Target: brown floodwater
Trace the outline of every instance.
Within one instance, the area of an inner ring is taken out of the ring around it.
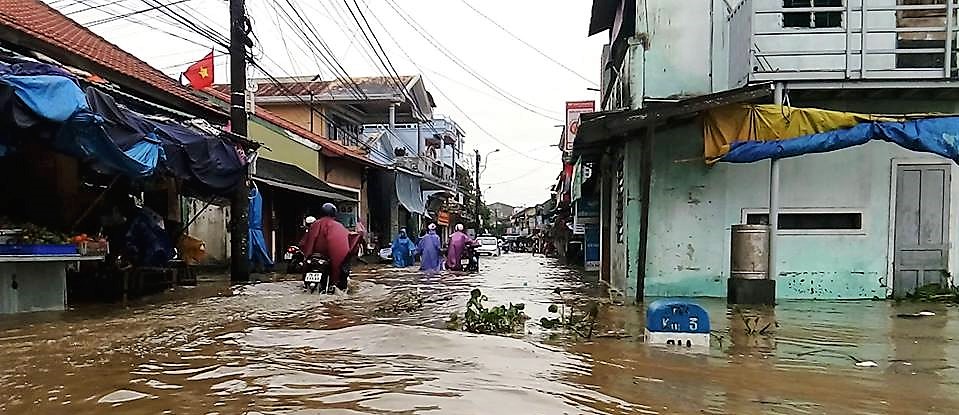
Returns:
[[[371,268],[358,271],[349,297],[307,295],[296,281],[265,283],[239,288],[214,283],[171,291],[130,306],[79,306],[67,312],[0,316],[0,412],[19,414],[586,414],[894,414],[959,413],[959,311],[940,304],[895,304],[877,301],[837,302],[785,301],[773,309],[728,308],[722,300],[696,300],[709,310],[714,334],[710,350],[696,354],[643,344],[643,308],[611,304],[594,281],[551,260],[522,253],[484,260],[482,274],[424,276],[410,270]],[[462,312],[471,288],[481,288],[491,304],[523,302],[531,318],[524,332],[511,337],[473,335],[444,329],[451,313]],[[536,322],[557,302],[578,308],[595,297],[601,300],[595,338],[586,341],[573,334],[543,330]],[[902,319],[896,315],[931,310],[935,316]]]

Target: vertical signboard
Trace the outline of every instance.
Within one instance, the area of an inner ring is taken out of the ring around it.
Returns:
[[[598,271],[600,268],[600,228],[599,224],[586,224],[585,228],[584,243],[585,241],[584,258],[584,266],[586,271]]]
[[[580,116],[585,113],[590,113],[595,111],[595,101],[571,101],[566,103],[566,130],[564,146],[564,152],[568,154],[572,152],[575,139],[579,126]]]
[[[573,231],[574,235],[581,235],[585,233],[588,225],[592,224],[599,225],[599,196],[594,192],[590,192],[574,203],[574,216]]]

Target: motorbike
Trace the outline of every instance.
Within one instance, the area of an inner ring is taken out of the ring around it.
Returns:
[[[386,247],[382,248],[377,252],[381,262],[385,263],[389,263],[393,261],[392,252],[392,244],[388,244]]]
[[[460,260],[460,267],[463,271],[471,273],[475,272],[479,272],[479,254],[476,249],[477,245],[469,244],[465,248],[464,252]]]
[[[330,263],[327,259],[317,255],[313,255],[304,261],[302,270],[303,276],[304,288],[311,293],[331,293],[334,288],[330,279],[331,274],[330,269]]]
[[[287,261],[287,274],[297,274],[302,272],[305,262],[304,254],[300,248],[295,245],[289,246],[284,254],[284,260]]]

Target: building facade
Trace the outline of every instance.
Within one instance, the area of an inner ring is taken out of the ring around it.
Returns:
[[[946,23],[956,3],[935,4],[858,0],[798,2],[772,0],[718,1],[675,2],[650,0],[594,3],[591,33],[609,33],[610,43],[605,52],[602,112],[585,117],[574,154],[597,173],[583,184],[583,192],[594,191],[600,199],[602,278],[626,298],[641,301],[644,296],[725,296],[730,270],[730,226],[742,223],[769,223],[772,162],[766,159],[742,164],[710,159],[710,133],[706,120],[733,124],[731,105],[753,114],[763,105],[775,105],[781,113],[768,119],[789,126],[791,109],[803,108],[818,116],[830,111],[859,113],[875,119],[884,114],[956,113],[954,28]],[[956,202],[949,200],[955,189],[956,163],[948,158],[866,138],[867,143],[838,151],[820,149],[777,161],[779,226],[776,232],[773,268],[779,298],[853,299],[908,295],[921,285],[951,285],[956,263]],[[744,140],[789,139],[803,134],[757,137],[745,132]]]

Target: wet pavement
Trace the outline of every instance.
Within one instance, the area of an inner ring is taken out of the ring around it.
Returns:
[[[599,413],[620,414],[822,414],[959,414],[959,310],[939,304],[897,304],[875,301],[839,302],[789,301],[771,309],[733,309],[718,300],[697,301],[709,310],[714,333],[708,353],[691,353],[643,345],[643,308],[610,304],[597,284],[552,260],[521,253],[484,260],[482,274],[423,276],[411,270],[373,269],[358,271],[349,297],[307,295],[296,281],[265,283],[236,289],[216,284],[166,293],[124,310],[116,306],[79,307],[67,312],[0,316],[0,413],[73,414],[115,413],[132,414],[559,414]],[[482,289],[490,305],[523,302],[530,317],[525,332],[511,337],[474,335],[444,329],[451,313],[462,312],[472,288]],[[544,330],[536,323],[553,303],[582,304],[597,296],[601,301],[597,331],[601,337],[586,341],[573,334]],[[897,314],[931,311],[935,316],[901,319]]]

